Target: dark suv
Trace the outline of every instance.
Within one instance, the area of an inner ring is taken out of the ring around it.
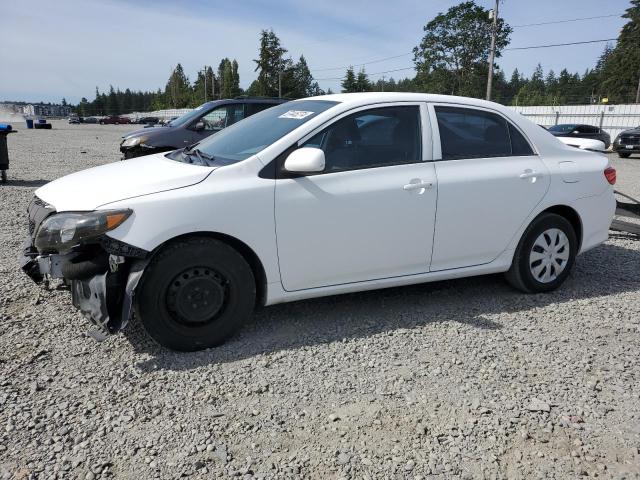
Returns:
[[[287,100],[279,99],[235,98],[208,102],[162,126],[142,129],[126,134],[123,138],[120,147],[124,159],[183,148],[198,142],[234,123],[277,104],[283,103]]]
[[[614,151],[616,151],[621,158],[628,158],[633,153],[640,153],[640,126],[631,129],[625,130],[618,135],[615,140],[613,146]]]

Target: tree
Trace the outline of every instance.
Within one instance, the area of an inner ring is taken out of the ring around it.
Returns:
[[[222,73],[222,83],[221,98],[233,98],[233,76],[232,65],[228,58],[224,65]]]
[[[487,10],[471,1],[466,1],[449,9],[445,14],[441,13],[423,27],[425,34],[419,46],[414,48],[414,61],[418,73],[424,73],[420,83],[428,89],[441,93],[448,93],[479,97],[484,97],[487,82],[482,78],[487,75],[492,23]],[[501,51],[509,43],[509,36],[512,29],[500,18],[497,25],[496,44],[496,57],[500,57]]]
[[[349,67],[346,72],[345,77],[341,82],[342,92],[345,93],[357,92],[357,86],[356,79],[353,67]]]
[[[298,62],[293,65],[291,72],[290,84],[286,96],[294,98],[299,98],[316,95],[318,87],[317,82],[315,84],[307,63],[305,57],[301,55]]]
[[[232,75],[231,96],[234,97],[238,96],[242,93],[242,89],[240,87],[240,79],[238,69],[239,68],[238,63],[236,59],[234,59],[231,64],[232,70]]]
[[[189,81],[184,72],[183,68],[179,62],[172,72],[165,88],[165,92],[170,108],[184,108],[188,106],[192,97],[192,93]]]
[[[282,47],[279,39],[276,35],[273,30],[262,30],[260,36],[259,58],[254,60],[258,74],[255,87],[257,95],[274,97],[279,95],[279,82],[282,75],[291,68],[292,60],[284,58],[284,54],[288,51]]]
[[[368,78],[366,73],[364,67],[358,72],[355,84],[357,92],[366,92],[372,90],[372,85]]]
[[[609,97],[610,101],[619,102],[629,102],[635,99],[640,79],[640,0],[631,0],[631,5],[622,17],[629,20],[622,29],[615,47],[612,52],[607,52],[602,62],[602,82],[600,87],[601,93]]]
[[[114,87],[110,84],[109,93],[106,100],[105,109],[105,113],[108,115],[114,115],[119,113],[119,108],[117,96]]]

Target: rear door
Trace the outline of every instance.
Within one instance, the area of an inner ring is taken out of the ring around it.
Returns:
[[[485,109],[443,104],[430,106],[432,121],[437,127],[440,141],[435,140],[437,148],[435,165],[438,182],[438,199],[431,270],[436,271],[485,264],[494,260],[502,253],[530,213],[543,198],[550,182],[549,173],[543,162],[518,128],[497,112]]]

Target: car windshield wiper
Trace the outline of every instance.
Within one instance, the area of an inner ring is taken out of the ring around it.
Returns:
[[[209,164],[215,161],[215,157],[207,153],[202,151],[194,146],[191,147],[191,148],[183,150],[183,154],[189,156],[194,155],[204,164],[210,165]]]

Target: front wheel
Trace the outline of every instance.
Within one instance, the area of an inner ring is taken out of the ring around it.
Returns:
[[[538,293],[552,291],[559,287],[567,278],[574,263],[578,245],[576,234],[572,225],[567,219],[559,215],[551,213],[544,213],[537,217],[527,228],[516,249],[511,268],[506,274],[506,278],[511,285],[520,290],[529,293]]]
[[[148,334],[162,346],[179,351],[194,351],[220,345],[240,328],[253,311],[256,297],[256,287],[253,272],[244,258],[234,249],[221,241],[204,237],[192,237],[173,242],[155,255],[145,270],[136,294],[136,313]]]
[[[628,152],[618,152],[618,156],[621,158],[626,158],[630,157],[631,154]]]

